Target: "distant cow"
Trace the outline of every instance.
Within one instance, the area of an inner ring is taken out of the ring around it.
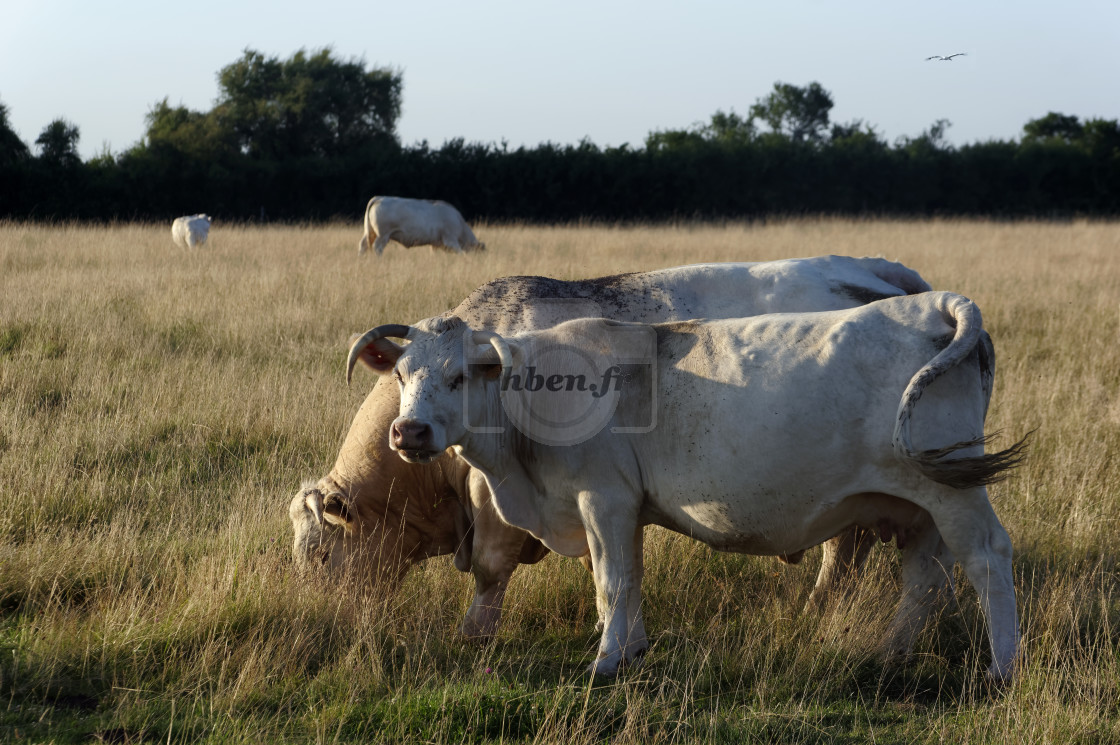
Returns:
[[[201,214],[179,217],[174,220],[171,231],[174,242],[182,248],[194,248],[200,246],[206,242],[210,226],[210,216]]]
[[[473,331],[457,317],[436,318],[413,326],[381,326],[363,337],[377,352],[375,370],[395,376],[401,391],[400,415],[390,428],[390,446],[409,463],[430,463],[451,447],[484,476],[500,518],[531,533],[553,551],[571,556],[591,555],[603,634],[592,673],[612,674],[640,657],[648,645],[641,609],[642,525],[653,524],[682,533],[720,550],[773,555],[803,551],[854,525],[897,536],[902,552],[902,601],[884,642],[888,654],[908,654],[956,560],[976,589],[989,631],[992,677],[1005,680],[1013,674],[1019,639],[1009,537],[990,506],[986,487],[1022,459],[1024,442],[1000,453],[984,454],[989,362],[979,309],[964,296],[933,292],[887,299],[849,310],[649,325],[585,319],[505,338],[492,331]],[[385,337],[408,338],[403,349]]]
[[[363,235],[359,243],[359,255],[364,254],[371,244],[376,254],[380,256],[389,241],[393,240],[408,248],[416,246],[429,245],[458,253],[474,250],[485,250],[485,245],[479,241],[456,208],[446,202],[438,201],[375,196],[370,200],[365,211]]]

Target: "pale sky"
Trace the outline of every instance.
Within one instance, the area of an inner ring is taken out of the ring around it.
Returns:
[[[778,80],[802,86],[816,80],[834,96],[833,123],[862,119],[893,143],[898,136],[916,136],[940,117],[952,121],[947,138],[957,144],[1019,137],[1024,123],[1052,111],[1088,118],[1120,119],[1120,3],[1116,0],[1000,0],[892,0],[646,1],[416,0],[345,2],[338,0],[199,0],[175,4],[149,0],[4,0],[0,9],[0,101],[8,106],[13,127],[29,146],[50,121],[61,116],[80,127],[83,158],[108,148],[116,155],[143,138],[145,113],[159,100],[207,111],[217,96],[216,73],[248,48],[285,59],[300,48],[332,47],[336,56],[399,69],[404,79],[403,110],[397,132],[406,146],[424,139],[437,148],[450,138],[531,146],[547,141],[565,144],[587,137],[600,146],[641,145],[649,131],[690,127],[720,109],[743,113]],[[925,61],[926,56],[968,53],[950,62]]]

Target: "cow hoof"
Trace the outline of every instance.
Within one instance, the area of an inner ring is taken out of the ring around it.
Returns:
[[[500,607],[476,604],[468,610],[461,623],[459,630],[462,636],[468,639],[484,642],[491,640],[496,634],[500,625],[501,617]]]
[[[899,647],[887,647],[881,651],[880,655],[883,666],[887,668],[899,668],[904,666],[910,661],[911,655],[910,650]]]
[[[484,643],[489,642],[494,636],[494,630],[483,628],[477,624],[472,622],[468,619],[459,627],[459,633],[462,639],[467,642]]]
[[[994,663],[987,669],[986,680],[993,690],[999,691],[1009,686],[1014,677],[1014,666],[1008,666],[1002,670]]]
[[[485,641],[493,636],[493,630],[480,623],[469,615],[461,623],[458,630],[461,636],[467,640],[472,640]]]
[[[648,647],[642,647],[634,652],[631,658],[624,663],[623,667],[631,669],[637,669],[643,664],[645,656],[648,650]]]
[[[828,601],[824,593],[818,593],[814,590],[810,595],[802,609],[802,614],[818,614],[823,613]]]
[[[588,667],[588,673],[594,676],[615,677],[629,670],[635,670],[641,666],[649,647],[642,647],[632,653],[630,658],[623,658],[620,653],[615,653],[605,656],[601,656]]]
[[[614,653],[604,656],[602,655],[592,663],[588,668],[588,673],[593,676],[612,677],[616,676],[621,672],[622,664],[622,658],[620,653]]]

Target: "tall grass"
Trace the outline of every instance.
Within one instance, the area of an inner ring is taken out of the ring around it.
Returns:
[[[205,248],[188,254],[173,247],[167,226],[0,225],[0,740],[83,741],[624,742],[1114,742],[1120,739],[1120,607],[1116,553],[1120,524],[1120,224],[1095,222],[1029,223],[812,220],[761,224],[557,227],[477,226],[488,252],[460,257],[390,246],[382,258],[357,259],[358,227],[215,227]],[[577,564],[554,556],[515,575],[502,634],[488,645],[463,645],[453,633],[473,587],[445,558],[426,562],[391,600],[292,572],[287,505],[302,479],[325,474],[371,379],[346,388],[342,365],[348,336],[378,323],[411,321],[446,310],[483,282],[508,273],[572,278],[714,260],[758,260],[822,254],[884,255],[918,269],[935,287],[959,291],[978,301],[997,348],[996,390],[989,421],[1001,447],[1036,427],[1027,465],[991,491],[996,510],[1013,537],[1024,641],[1022,673],[1006,690],[990,690],[983,676],[988,648],[974,593],[958,574],[960,593],[923,634],[914,661],[887,668],[871,654],[897,599],[897,551],[878,549],[855,602],[816,615],[800,612],[818,566],[815,555],[790,568],[767,558],[720,554],[680,536],[652,529],[647,539],[646,622],[654,646],[643,667],[614,682],[589,682],[583,673],[597,642],[591,581]]]

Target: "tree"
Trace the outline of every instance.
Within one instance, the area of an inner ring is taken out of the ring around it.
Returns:
[[[4,104],[0,102],[0,168],[14,165],[27,160],[30,156],[28,147],[11,127],[9,119],[9,108]]]
[[[694,130],[659,130],[651,131],[645,138],[645,149],[650,152],[663,152],[674,151],[704,143],[703,137]]]
[[[258,157],[276,159],[306,156],[328,157],[348,154],[357,149],[379,144],[396,144],[395,126],[400,113],[403,83],[401,73],[382,68],[367,70],[361,60],[344,61],[334,58],[328,48],[309,54],[302,49],[285,61],[246,48],[241,59],[223,68],[218,74],[219,98],[214,112],[223,126],[233,133],[242,152]]]
[[[213,112],[204,113],[190,110],[183,106],[171,107],[166,98],[154,105],[145,118],[147,126],[145,140],[147,147],[154,151],[174,150],[189,156],[213,161],[237,153],[236,139],[233,133],[225,128]]]
[[[25,200],[28,195],[26,184],[31,159],[29,149],[10,125],[8,107],[0,102],[0,218],[14,216],[26,209]]]
[[[829,136],[830,142],[835,143],[843,141],[875,144],[882,147],[886,144],[874,127],[859,118],[845,124],[832,124]]]
[[[718,109],[708,123],[697,123],[687,130],[667,130],[650,132],[645,141],[646,149],[652,151],[667,151],[707,143],[718,143],[731,146],[740,146],[751,142],[757,134],[753,120],[749,117],[745,118],[740,116],[733,111],[727,112]]]
[[[34,143],[40,146],[39,158],[45,163],[52,166],[69,167],[80,165],[81,161],[77,149],[80,136],[79,128],[64,119],[60,118],[53,121],[44,128]]]
[[[938,152],[947,152],[952,150],[952,145],[945,138],[945,133],[952,124],[948,119],[941,118],[937,120],[917,137],[900,136],[895,143],[900,149],[908,151],[912,154]]]
[[[1050,111],[1046,116],[1028,121],[1024,126],[1024,142],[1060,141],[1067,144],[1071,144],[1081,139],[1084,129],[1077,116],[1066,115]]]
[[[805,142],[822,143],[829,124],[829,113],[834,104],[830,93],[816,82],[812,82],[805,88],[777,81],[771,94],[757,100],[750,110],[750,119],[763,121],[776,133],[784,135],[796,143]]]
[[[710,122],[697,130],[701,136],[710,141],[734,145],[746,144],[756,136],[756,128],[752,117],[744,118],[732,111],[726,113],[721,110],[712,115]]]
[[[1086,120],[1082,133],[1082,143],[1088,150],[1098,156],[1114,158],[1120,158],[1120,124],[1115,120],[1109,120],[1097,118]]]

